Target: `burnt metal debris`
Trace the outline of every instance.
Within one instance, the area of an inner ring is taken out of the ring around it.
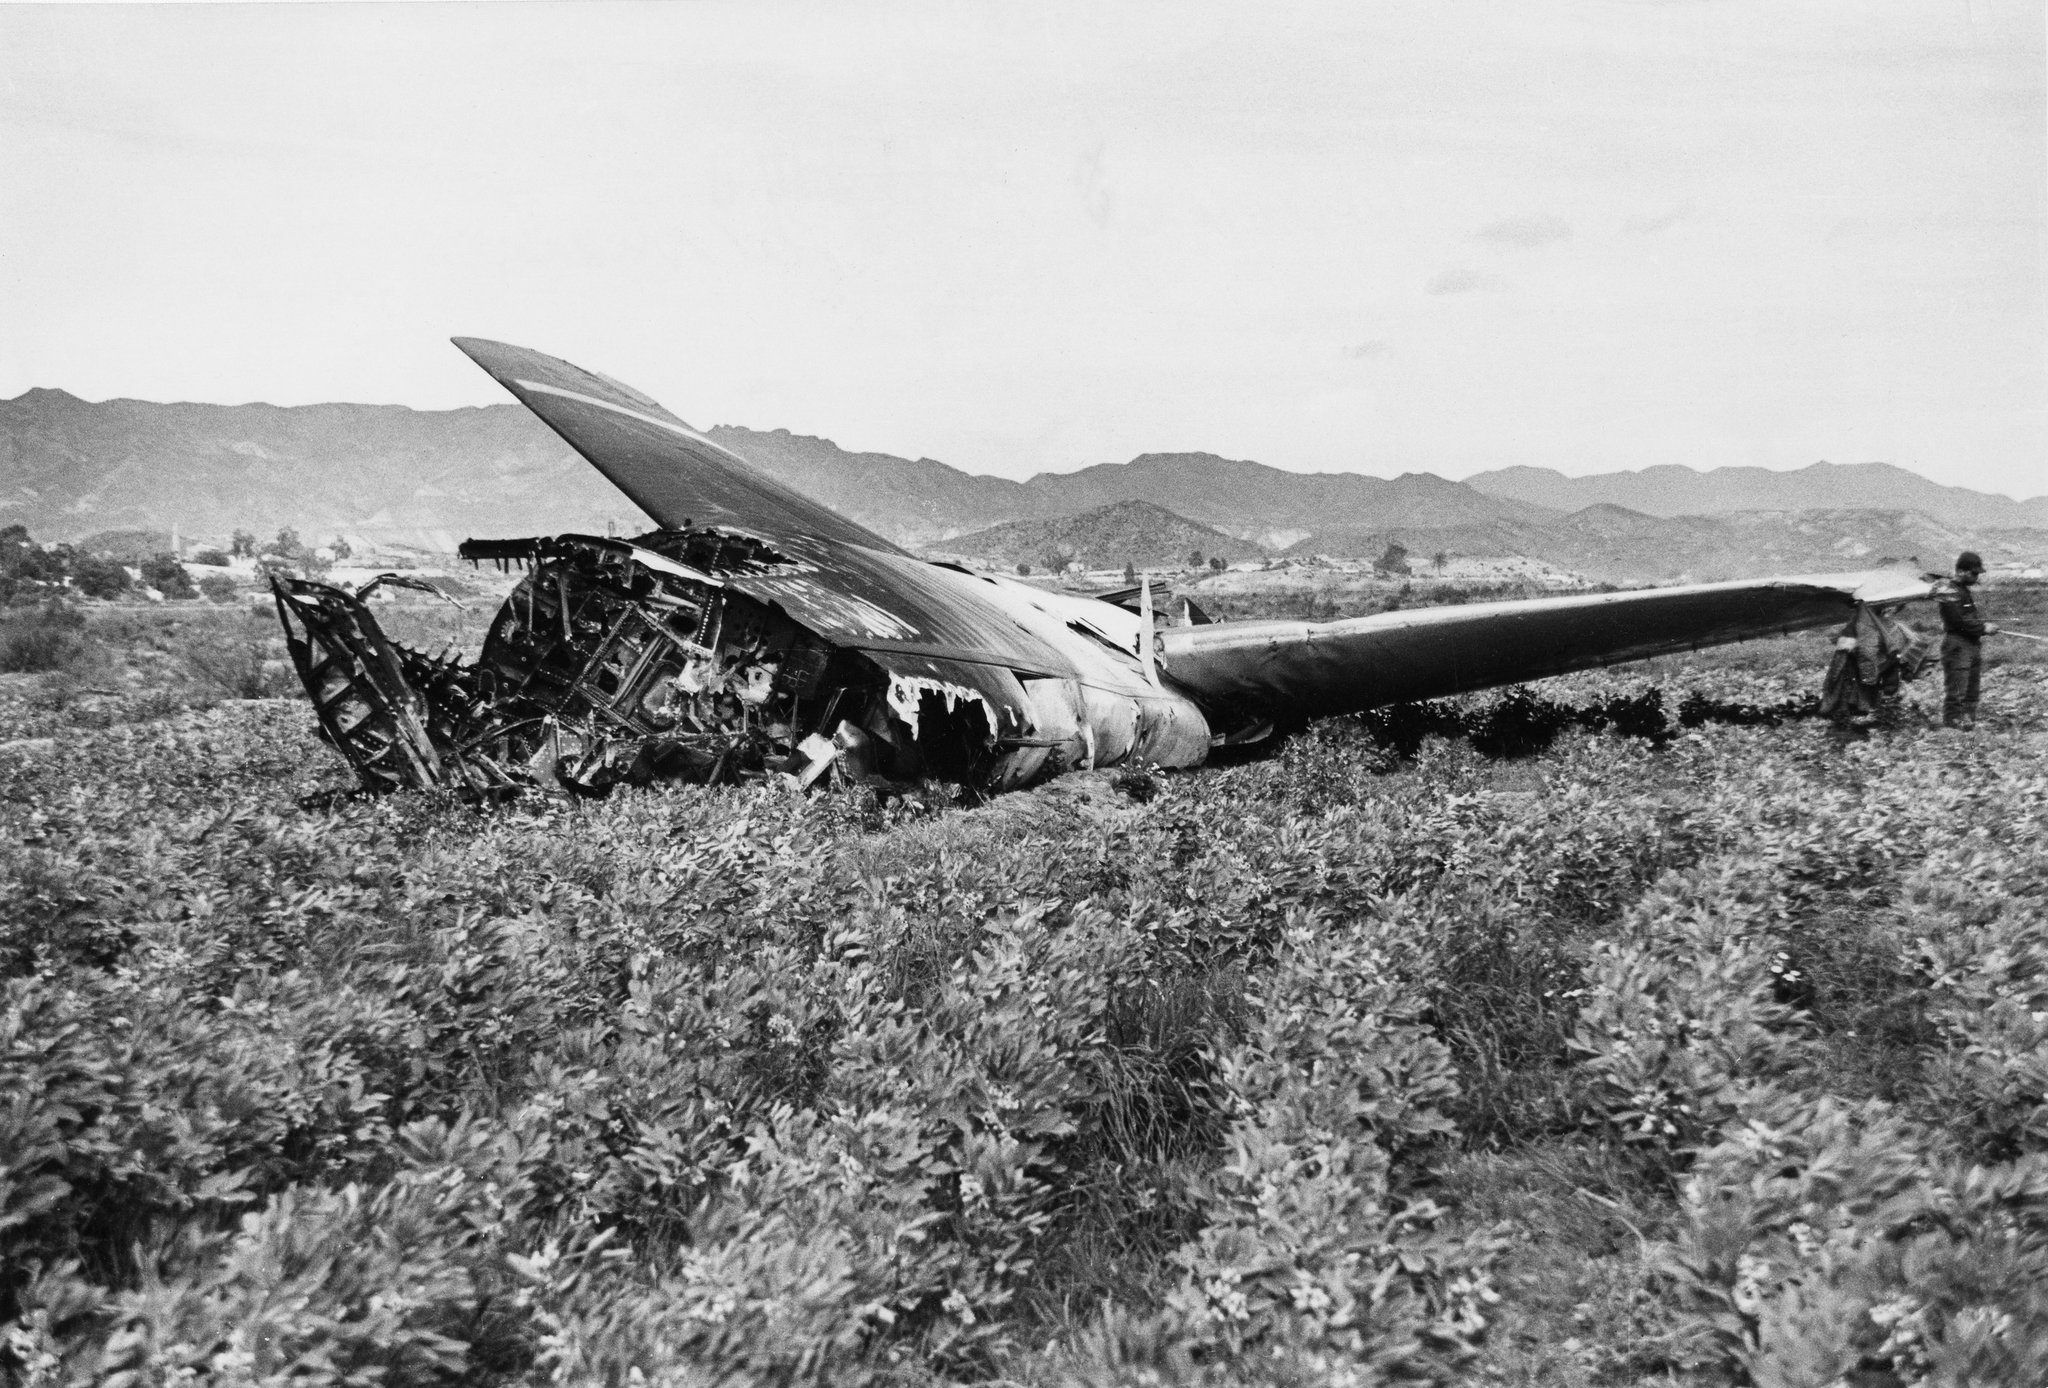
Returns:
[[[387,637],[368,605],[375,586],[422,583],[388,574],[355,591],[298,577],[272,578],[277,610],[321,729],[371,791],[434,786],[493,796],[533,786],[588,792],[653,781],[727,782],[783,775],[808,786],[831,770],[849,778],[942,779],[989,791],[1020,786],[1079,767],[1199,765],[1215,747],[1260,747],[1302,721],[1841,621],[1861,604],[1888,607],[1931,595],[1927,581],[1886,573],[1784,578],[1394,612],[1336,622],[1210,622],[1184,601],[1176,625],[1162,625],[1147,586],[1088,599],[916,557],[764,475],[633,390],[532,350],[463,338],[458,344],[646,512],[657,528],[631,539],[577,535],[465,542],[462,557],[527,571],[497,614],[474,664],[415,651]]]
[[[738,535],[658,532],[629,541],[578,535],[465,544],[464,558],[525,566],[528,572],[500,609],[474,665],[435,658],[387,638],[361,593],[294,577],[273,580],[292,658],[313,699],[322,731],[372,790],[435,785],[489,793],[536,783],[592,791],[662,779],[714,782],[821,770],[842,757],[855,774],[871,774],[879,760],[900,779],[924,774],[932,737],[907,743],[883,709],[891,691],[886,671],[822,640],[774,606],[728,586],[731,574],[763,570],[760,545]],[[972,778],[976,739],[964,738],[946,771]]]

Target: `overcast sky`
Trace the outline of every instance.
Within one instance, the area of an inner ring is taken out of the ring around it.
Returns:
[[[1034,4],[0,6],[0,397],[50,385],[90,398],[396,402],[439,408],[505,398],[445,338],[468,333],[531,345],[632,383],[693,423],[780,427],[1009,477],[1124,460],[1142,451],[1205,450],[1297,470],[1466,473],[1520,463],[1579,473],[1645,466],[1895,461],[1942,481],[2029,496],[2048,490],[2048,356],[2044,356],[2044,62],[2040,0],[1805,0],[1067,6]]]

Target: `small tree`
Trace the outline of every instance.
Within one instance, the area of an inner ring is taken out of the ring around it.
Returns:
[[[234,557],[254,557],[257,552],[257,540],[253,533],[245,530],[237,529],[232,534],[229,554]]]
[[[237,593],[237,585],[231,577],[224,573],[211,573],[200,577],[197,587],[203,596],[214,603],[222,603],[232,601]]]
[[[125,567],[115,560],[102,555],[78,555],[73,563],[71,575],[72,586],[84,596],[110,600],[118,597],[130,590],[132,581]]]
[[[1196,549],[1190,552],[1188,564],[1190,568],[1201,568],[1205,561],[1203,551]]]
[[[279,531],[275,540],[264,548],[264,553],[287,559],[299,559],[307,552],[295,528],[285,527]]]
[[[1126,585],[1137,586],[1139,579],[1133,563],[1127,560],[1124,570],[1123,578]]]
[[[1380,557],[1374,561],[1375,572],[1381,576],[1406,575],[1411,572],[1407,549],[1397,541],[1390,541]]]
[[[1439,550],[1432,557],[1432,565],[1440,575],[1447,566],[1448,556],[1445,551]]]
[[[66,574],[68,550],[49,551],[34,542],[23,525],[13,524],[0,529],[0,602],[11,602],[23,597],[32,596],[61,584]]]
[[[139,567],[144,583],[160,592],[167,599],[183,600],[197,597],[197,592],[184,567],[173,554],[167,552],[150,556],[142,561]]]
[[[1017,573],[1021,576],[1027,576],[1031,573],[1032,569],[1031,565],[1027,562],[1019,562],[1016,566]]]
[[[1228,562],[1223,556],[1212,556],[1208,562],[1210,569],[1216,572],[1223,572],[1228,566]]]

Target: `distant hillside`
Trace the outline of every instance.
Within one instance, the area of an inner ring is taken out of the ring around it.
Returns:
[[[844,452],[827,439],[722,426],[709,431],[712,438],[801,491],[908,545],[928,545],[1007,521],[1071,516],[1123,501],[1145,501],[1251,541],[1278,548],[1333,522],[1361,525],[1471,524],[1499,520],[1538,520],[1554,514],[1541,507],[1483,493],[1428,474],[1408,474],[1392,480],[1356,474],[1302,474],[1204,453],[1143,454],[1128,463],[1099,465],[1071,473],[1041,473],[1024,482],[967,474],[927,458],[914,462],[884,454]]]
[[[1521,554],[1533,556],[1550,529],[1544,522],[1495,521],[1473,525],[1399,526],[1342,526],[1322,529],[1281,548],[1280,554],[1297,557],[1320,555],[1342,558],[1373,558],[1381,556],[1390,542],[1398,542],[1410,552],[1412,564],[1425,565],[1435,553],[1474,557],[1494,557]]]
[[[305,406],[162,404],[129,400],[88,403],[60,391],[37,390],[0,404],[0,524],[22,522],[38,539],[72,539],[112,529],[180,529],[184,535],[224,535],[239,527],[266,537],[288,525],[314,543],[342,530],[433,548],[450,548],[467,534],[603,529],[607,517],[637,517],[636,509],[521,406],[426,412],[401,407],[340,404]]]
[[[1141,570],[1194,567],[1216,557],[1229,562],[1261,559],[1265,553],[1254,544],[1186,519],[1148,501],[1126,500],[1052,520],[1011,522],[929,546],[927,552],[1008,568],[1023,562],[1040,571],[1064,562],[1078,562],[1087,569],[1112,569],[1132,565]]]
[[[170,532],[151,530],[113,530],[81,537],[76,546],[84,552],[116,558],[131,564],[172,550],[174,537]]]
[[[1775,471],[1757,467],[1725,467],[1704,472],[1673,465],[1572,478],[1550,469],[1517,466],[1468,477],[1467,484],[1488,495],[1569,513],[1600,504],[1620,506],[1652,516],[1713,515],[1750,511],[1865,510],[1896,512],[1915,511],[1943,524],[1969,528],[2048,527],[2048,495],[2019,502],[2005,496],[1938,484],[1900,467],[1882,463],[1840,465],[1821,462],[1797,470]]]
[[[1307,531],[1333,526],[1406,526],[1472,524],[1503,520],[1540,520],[1554,514],[1541,507],[1477,492],[1466,485],[1415,472],[1391,480],[1359,474],[1301,474],[1203,453],[1186,454],[1144,454],[1126,464],[1096,466],[1069,474],[1040,474],[1024,485],[1043,499],[1052,514],[1070,513],[1125,500],[1151,500],[1182,516],[1270,545],[1283,546]]]
[[[1845,571],[1909,562],[1920,568],[1946,569],[1963,548],[1976,548],[1994,565],[2010,560],[2038,564],[2048,559],[2048,529],[1961,529],[1914,511],[1859,509],[1739,512],[1722,515],[1655,516],[1602,503],[1545,524],[1323,532],[1296,543],[1289,553],[1369,558],[1382,552],[1389,539],[1397,539],[1421,559],[1440,550],[1476,557],[1522,555],[1607,581],[1708,581],[1756,574]]]
[[[1782,474],[1749,467],[1701,473],[1675,466],[1573,480],[1543,469],[1510,468],[1458,483],[1427,475],[1300,474],[1205,453],[1157,454],[1021,482],[970,474],[934,460],[845,451],[828,439],[723,425],[710,434],[773,476],[906,545],[1037,564],[1054,547],[1106,566],[1179,563],[1195,549],[1236,560],[1266,550],[1374,557],[1394,538],[1417,554],[1526,555],[1597,576],[1635,581],[1843,567],[1916,554],[1928,565],[1947,564],[1964,544],[1999,558],[2048,558],[2048,497],[2024,502],[1943,486],[1888,464],[1820,465]],[[446,551],[468,536],[643,529],[647,518],[520,405],[443,411],[349,404],[279,407],[80,400],[60,390],[33,390],[0,405],[0,525],[22,523],[40,540],[71,540],[106,531],[179,531],[186,540],[218,540],[241,528],[266,539],[288,525],[314,545],[338,535]]]
[[[1060,513],[1027,484],[1006,479],[968,474],[931,459],[909,460],[885,453],[847,453],[830,440],[778,430],[766,432],[721,425],[707,431],[711,438],[792,487],[902,544],[915,545],[984,528],[999,521]]]
[[[179,528],[185,535],[223,535],[239,527],[266,536],[289,524],[311,541],[340,533],[446,549],[468,535],[641,528],[645,517],[542,424],[516,403],[446,412],[347,403],[294,407],[82,401],[59,390],[35,390],[0,404],[0,523],[21,522],[40,538],[68,539],[113,528]],[[965,473],[936,460],[844,451],[828,439],[722,425],[709,434],[771,475],[906,545],[916,546],[1015,520],[1047,519],[1139,499],[1243,537],[1281,546],[1325,525],[1456,524],[1545,517],[1544,510],[1420,473],[1391,480],[1350,474],[1300,474],[1207,454],[1144,455],[1130,462],[1017,481]]]

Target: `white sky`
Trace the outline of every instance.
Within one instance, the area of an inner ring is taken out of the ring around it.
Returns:
[[[1943,481],[2028,496],[2048,491],[2048,359],[2044,347],[2044,55],[2040,0],[1679,0],[1675,3],[1405,0],[1371,5],[747,4],[0,6],[0,397],[45,384],[91,398],[399,402],[435,408],[505,399],[445,338],[470,333],[532,345],[634,384],[694,423],[778,427],[1013,477],[1174,450],[1206,450],[1299,470],[1465,473],[1523,462],[1581,473],[1641,466],[1895,461]]]

